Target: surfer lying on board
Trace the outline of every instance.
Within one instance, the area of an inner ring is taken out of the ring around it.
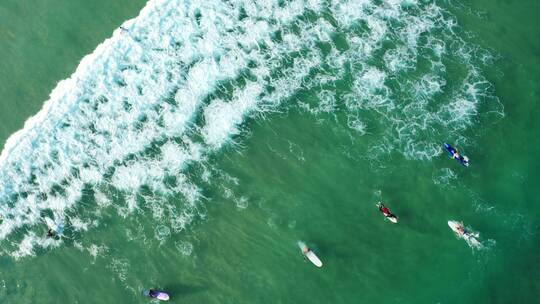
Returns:
[[[454,159],[458,161],[463,165],[467,167],[469,166],[469,160],[467,156],[464,156],[460,154],[458,150],[447,143],[444,143],[444,147],[450,156],[450,158]]]
[[[458,237],[462,237],[466,238],[471,237],[476,237],[478,236],[473,233],[469,232],[465,230],[463,223],[459,223],[459,224],[456,228],[455,232]]]
[[[464,164],[464,165],[468,165],[468,158],[465,156],[460,155],[457,149],[453,152],[452,158],[458,160]]]
[[[161,301],[168,301],[170,297],[169,294],[164,291],[157,290],[153,289],[148,289],[150,290],[145,290],[143,291],[143,295],[144,295],[151,298],[160,300]]]
[[[393,214],[390,211],[387,207],[386,208],[382,202],[379,202],[377,205],[380,211],[386,218],[395,223],[397,222],[397,217]]]
[[[315,266],[320,268],[323,265],[321,261],[317,256],[304,242],[300,241],[298,241],[298,244],[304,257],[305,258],[315,265]]]
[[[456,235],[459,237],[464,235],[465,233],[465,231],[463,226],[462,224],[457,227],[456,228]]]

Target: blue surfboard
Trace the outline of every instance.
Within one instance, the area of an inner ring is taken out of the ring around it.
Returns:
[[[456,149],[449,144],[448,143],[444,143],[444,147],[447,152],[452,159],[455,152],[456,153],[458,154],[458,158],[456,160],[462,165],[466,167],[470,166],[469,165],[468,159],[467,157],[460,154],[459,153]]]

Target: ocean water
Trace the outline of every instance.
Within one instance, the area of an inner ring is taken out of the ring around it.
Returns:
[[[173,303],[475,303],[533,303],[540,290],[540,264],[535,254],[538,250],[538,200],[532,191],[538,183],[538,122],[540,25],[535,15],[540,7],[536,2],[470,1],[178,1],[151,0],[110,4],[104,1],[32,5],[25,1],[8,1],[0,6],[2,48],[2,135],[5,142],[0,157],[0,301],[8,303],[147,303],[140,291],[152,287],[170,291]],[[456,238],[446,224],[448,220],[463,221],[469,229],[479,233],[480,247]],[[447,140],[471,158],[469,169],[448,158],[441,147]],[[304,260],[296,242],[305,241],[325,263],[320,270]],[[46,238],[46,216],[65,226],[63,238]],[[381,200],[399,217],[399,224],[386,223],[374,205]]]

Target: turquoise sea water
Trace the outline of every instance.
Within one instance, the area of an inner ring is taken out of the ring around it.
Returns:
[[[538,151],[539,46],[536,2],[458,1],[224,2],[143,1],[128,6],[95,2],[90,8],[83,1],[54,6],[0,5],[3,67],[1,77],[4,150],[0,159],[1,301],[11,303],[147,303],[140,290],[154,286],[170,292],[174,303],[533,303],[539,291],[538,222],[539,206],[533,190],[538,183]],[[480,234],[481,248],[470,248],[464,240],[456,238],[445,223],[456,219]],[[457,145],[472,161],[467,169],[448,158],[440,148],[445,140]],[[16,11],[26,16],[45,14],[48,8],[54,18],[36,19],[44,33],[21,30]],[[65,239],[55,240],[45,238],[44,217],[51,217],[65,226]],[[319,270],[304,260],[296,243],[303,239],[325,264]],[[374,204],[381,200],[400,218],[396,225],[384,221]],[[69,43],[64,60],[45,45],[58,45]],[[13,136],[27,118],[38,112],[48,98],[43,109]],[[145,6],[137,18],[118,27]],[[31,48],[37,40],[45,43],[42,49]],[[20,66],[32,67],[45,72],[33,73]],[[76,69],[71,78],[54,86]],[[23,40],[32,33],[40,39]],[[60,29],[73,32],[62,37]]]

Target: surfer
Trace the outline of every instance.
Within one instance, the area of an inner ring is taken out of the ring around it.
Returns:
[[[463,223],[458,223],[455,230],[454,231],[458,237],[468,238],[471,237],[476,237],[476,235],[465,230]]]
[[[457,149],[453,152],[452,158],[457,160],[464,164],[466,167],[468,164],[468,158],[465,156],[460,155]]]
[[[62,237],[63,237],[63,226],[48,217],[44,217],[45,225],[46,223],[48,229],[47,232],[47,237],[51,238]]]
[[[461,156],[460,154],[459,158],[460,162],[464,164],[466,166],[468,166],[469,165],[469,161],[468,157],[465,156]]]
[[[298,244],[304,257],[305,258],[315,265],[315,266],[320,268],[323,265],[319,258],[317,256],[304,242],[300,241],[299,240]]]
[[[465,231],[463,225],[461,224],[456,227],[456,235],[459,237],[465,235]]]
[[[50,227],[47,232],[47,237],[51,238],[55,236],[55,233],[54,232]]]
[[[450,220],[449,222],[448,220],[448,225],[452,231],[456,234],[457,237],[460,238],[464,239],[471,248],[475,248],[479,249],[483,247],[482,243],[478,240],[479,236],[479,233],[465,229],[464,224],[461,222],[454,221]]]
[[[397,216],[391,213],[389,209],[381,202],[380,201],[377,205],[377,208],[378,206],[380,212],[388,219],[394,223],[398,222],[397,221]]]
[[[169,296],[166,292],[153,289],[148,289],[150,290],[143,291],[143,293],[144,295],[154,299],[157,299],[163,301],[167,301],[169,300]]]
[[[467,156],[464,156],[459,153],[458,149],[455,148],[446,143],[444,143],[444,147],[452,159],[454,159],[458,161],[463,165],[467,167],[469,166],[469,160]]]
[[[149,292],[149,297],[153,298],[157,298],[159,294],[159,292],[153,289],[150,289]]]

